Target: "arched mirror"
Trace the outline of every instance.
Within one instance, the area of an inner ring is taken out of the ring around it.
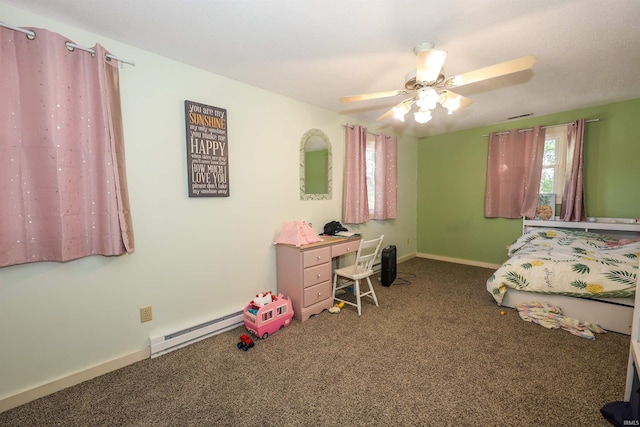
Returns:
[[[300,196],[301,200],[327,200],[331,199],[332,191],[332,158],[331,145],[329,140],[325,133],[318,129],[311,129],[303,135],[300,144]]]

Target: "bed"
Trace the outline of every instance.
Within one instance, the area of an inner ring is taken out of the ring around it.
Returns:
[[[554,305],[561,308],[565,316],[597,324],[610,331],[626,334],[631,333],[635,291],[640,263],[640,241],[626,243],[625,239],[640,239],[640,224],[634,219],[598,218],[588,222],[574,222],[523,220],[523,234],[508,249],[509,258],[487,281],[487,289],[499,305],[513,308],[518,304],[538,301]]]

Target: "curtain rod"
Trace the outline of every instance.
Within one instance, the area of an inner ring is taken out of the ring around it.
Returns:
[[[36,37],[36,33],[33,31],[10,25],[0,21],[0,26],[16,31],[26,34],[29,39],[32,40]],[[83,47],[70,42],[66,42],[67,48],[75,49],[79,49],[90,53],[95,55],[95,50],[90,48]],[[105,56],[108,60],[115,60],[130,65],[135,66],[135,62],[130,60],[123,59],[107,53]]]
[[[552,125],[546,126],[542,126],[543,129],[551,128],[556,127],[562,126],[573,125],[573,123],[566,123],[562,124]],[[585,123],[596,122],[597,122],[601,119],[592,119],[588,120],[585,120]],[[525,128],[527,129],[521,129],[517,132],[521,132],[533,130],[533,128]],[[495,134],[497,135],[501,135],[510,133],[510,131],[503,131],[505,132],[499,132]],[[485,137],[489,137],[490,135],[488,134],[486,134],[481,136]]]
[[[367,135],[368,134],[376,136],[381,136],[381,135],[388,139],[392,137],[387,135],[375,133],[373,132],[367,131]],[[343,127],[348,127],[351,129],[353,129],[354,125],[346,124],[342,124]]]

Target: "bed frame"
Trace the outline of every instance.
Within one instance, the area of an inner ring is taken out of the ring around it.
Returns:
[[[598,324],[607,330],[624,334],[630,335],[634,308],[634,298],[618,298],[602,299],[580,298],[564,296],[532,293],[509,288],[504,297],[502,305],[513,308],[519,303],[526,303],[536,300],[545,301],[561,308],[566,316]],[[596,218],[592,221],[584,222],[567,222],[556,220],[531,220],[523,219],[523,233],[538,228],[548,228],[575,229],[597,233],[613,237],[617,239],[628,238],[640,238],[640,224],[637,219],[615,218]]]

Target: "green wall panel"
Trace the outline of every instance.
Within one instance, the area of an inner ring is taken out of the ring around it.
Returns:
[[[496,264],[506,261],[505,248],[521,234],[521,220],[487,218],[483,216],[487,146],[488,138],[484,136],[491,132],[530,127],[539,124],[545,126],[570,122],[578,118],[595,119],[599,121],[586,124],[584,164],[585,176],[585,200],[588,215],[600,217],[640,217],[640,138],[635,128],[640,122],[640,99],[571,111],[423,138],[418,142],[418,162],[417,249],[418,253]]]

